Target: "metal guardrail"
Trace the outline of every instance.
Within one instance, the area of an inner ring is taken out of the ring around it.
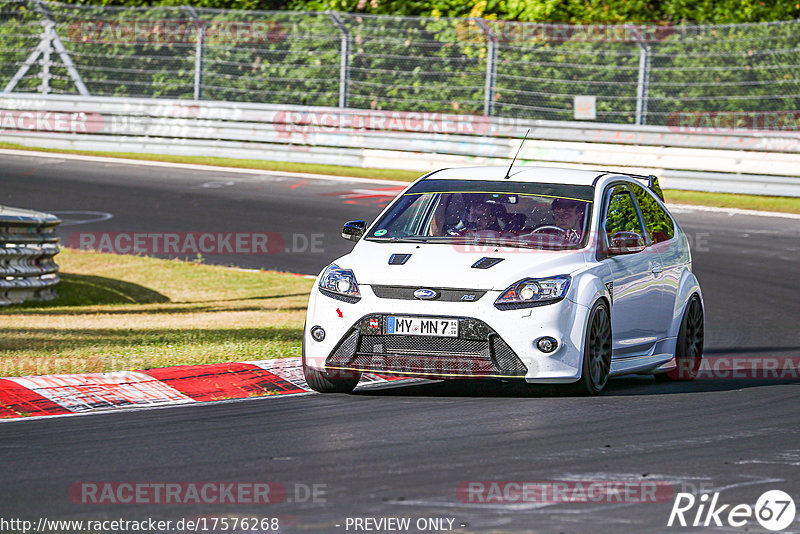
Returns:
[[[17,94],[0,96],[0,125],[5,140],[27,146],[84,150],[211,156],[425,171],[441,167],[508,163],[528,127],[533,130],[519,157],[528,164],[618,169],[641,174],[656,174],[663,177],[663,186],[697,190],[788,196],[800,196],[800,134],[771,131],[735,132],[597,123],[515,119],[468,115],[368,110],[223,102]]]
[[[389,109],[422,112],[449,112],[557,120],[598,120],[606,123],[664,125],[685,112],[757,114],[772,129],[797,130],[800,50],[797,45],[800,20],[751,24],[702,25],[541,23],[470,18],[384,16],[364,13],[236,10],[221,10],[181,5],[129,6],[101,5],[109,2],[58,2],[50,0],[0,0],[0,91],[184,99]]]
[[[58,267],[53,258],[59,251],[55,228],[61,221],[54,215],[27,210],[0,206],[0,306],[19,303],[29,300],[44,301],[56,298],[55,286],[59,283]]]

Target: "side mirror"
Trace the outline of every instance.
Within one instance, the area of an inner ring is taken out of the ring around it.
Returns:
[[[635,232],[620,231],[616,233],[610,238],[609,249],[609,255],[622,255],[638,253],[645,249],[645,243],[643,237]]]
[[[343,227],[341,235],[345,239],[353,241],[358,241],[362,237],[366,230],[366,222],[361,220],[351,221],[345,223]]]

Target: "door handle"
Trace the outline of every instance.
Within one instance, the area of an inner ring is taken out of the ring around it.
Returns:
[[[651,273],[656,274],[660,274],[663,270],[663,269],[661,265],[657,263],[655,263],[651,265]]]

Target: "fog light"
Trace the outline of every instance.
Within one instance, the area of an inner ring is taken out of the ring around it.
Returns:
[[[536,344],[538,349],[542,352],[547,353],[551,353],[558,347],[558,343],[555,338],[549,337],[543,337],[537,340]]]
[[[310,331],[311,335],[315,341],[320,342],[324,340],[325,336],[325,332],[323,328],[319,326],[314,326]]]

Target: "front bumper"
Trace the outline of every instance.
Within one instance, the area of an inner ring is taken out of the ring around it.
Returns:
[[[362,297],[358,302],[345,302],[321,294],[315,286],[310,297],[303,343],[303,364],[319,371],[344,370],[432,378],[523,378],[530,382],[560,383],[577,381],[581,373],[583,340],[588,309],[567,299],[554,304],[518,310],[497,310],[493,304],[500,292],[489,291],[475,302],[425,301],[377,297],[369,285],[360,285]],[[418,316],[459,319],[459,336],[450,338],[412,335],[386,334],[385,322],[388,315]],[[554,337],[559,343],[557,350],[547,355],[536,348],[536,340],[543,336]],[[325,340],[317,341],[309,335],[313,326],[321,326],[326,331]]]
[[[356,371],[369,371],[410,376],[446,378],[523,378],[527,373],[527,369],[520,359],[502,338],[484,322],[473,318],[459,318],[459,337],[445,337],[386,334],[386,314],[370,314],[357,321],[325,361],[325,369]]]

